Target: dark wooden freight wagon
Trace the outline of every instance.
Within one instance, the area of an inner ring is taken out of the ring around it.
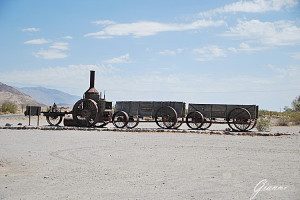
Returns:
[[[117,101],[115,107],[115,113],[113,117],[113,123],[116,127],[121,128],[126,126],[128,128],[133,128],[137,126],[141,122],[156,122],[157,125],[162,128],[178,128],[182,123],[185,116],[185,102],[161,101]],[[126,125],[126,121],[128,121]]]
[[[188,113],[186,118],[186,122],[189,127],[193,129],[206,129],[210,127],[213,123],[220,124],[227,123],[232,130],[237,131],[243,131],[250,130],[255,127],[258,116],[258,105],[245,105],[211,104],[188,104]]]

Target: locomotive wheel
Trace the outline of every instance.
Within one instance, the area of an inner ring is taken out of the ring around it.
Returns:
[[[115,113],[114,114],[112,118],[112,121],[113,125],[117,128],[123,128],[128,124],[129,118],[127,113],[123,111],[119,111]]]
[[[177,114],[174,108],[173,108],[169,106],[165,106],[158,109],[155,115],[155,121],[157,125],[161,128],[165,128],[169,129],[175,126],[177,122]]]
[[[127,124],[126,127],[130,129],[135,128],[139,123],[139,117],[137,116],[131,116],[131,118],[130,116]]]
[[[72,114],[73,116],[74,121],[75,119],[76,124],[80,126],[89,127],[93,126],[97,123],[98,119],[98,108],[97,104],[94,100],[88,99],[82,99],[78,101],[74,105]]]
[[[178,120],[176,124],[175,124],[173,128],[176,129],[177,129],[183,124],[184,120],[184,118],[182,118],[179,122]]]
[[[203,125],[204,119],[204,118],[201,112],[197,111],[195,111],[188,113],[188,115],[186,117],[186,123],[188,127],[195,130],[195,129],[199,129]]]
[[[202,124],[200,128],[201,130],[205,130],[209,128],[212,124],[212,121],[210,119],[204,118],[203,124]]]
[[[232,130],[245,131],[251,126],[251,115],[247,109],[243,108],[234,108],[229,114],[228,121],[227,121],[229,126],[232,128],[231,124],[235,124],[234,125],[236,129],[234,129]]]
[[[62,121],[63,117],[61,116],[56,116],[52,117],[50,116],[46,116],[46,120],[49,124],[51,126],[58,126]]]

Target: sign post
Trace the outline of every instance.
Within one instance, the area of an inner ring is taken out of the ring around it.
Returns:
[[[41,113],[41,107],[39,106],[26,106],[26,108],[25,113],[24,111],[25,116],[29,116],[29,127],[31,124],[31,116],[38,116],[37,122],[37,126],[39,126],[39,117]]]

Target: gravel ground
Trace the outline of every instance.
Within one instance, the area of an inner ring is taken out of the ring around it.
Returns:
[[[259,191],[254,199],[299,199],[300,194],[299,135],[300,127],[283,127],[283,132],[289,131],[295,134],[288,136],[267,137],[255,136],[210,135],[190,133],[118,132],[100,131],[70,131],[20,130],[0,130],[0,199],[249,199],[254,192],[254,187],[261,181],[266,179],[265,186],[281,186],[287,188],[282,190]]]

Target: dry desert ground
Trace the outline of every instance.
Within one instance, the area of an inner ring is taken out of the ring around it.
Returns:
[[[299,137],[300,126],[296,127],[274,127],[272,131],[292,133],[291,135],[277,136],[248,136],[199,134],[195,133],[137,132],[87,131],[65,130],[61,131],[37,130],[14,130],[0,129],[0,199],[240,199],[268,199],[299,199],[300,193]],[[2,119],[0,125],[7,121]]]

